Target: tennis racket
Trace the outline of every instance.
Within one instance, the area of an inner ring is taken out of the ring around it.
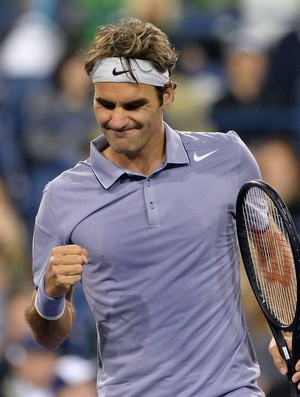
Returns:
[[[243,185],[237,197],[236,215],[237,231],[241,254],[245,269],[255,296],[265,316],[281,354],[288,366],[288,378],[290,390],[292,397],[300,397],[300,389],[290,380],[295,371],[295,365],[300,357],[300,322],[299,315],[300,245],[295,226],[287,206],[276,191],[268,184],[259,180],[253,180]],[[290,354],[283,332],[292,332],[292,349]]]

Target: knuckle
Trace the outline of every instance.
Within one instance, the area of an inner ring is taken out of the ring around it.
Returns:
[[[56,266],[60,264],[61,262],[60,258],[54,255],[52,255],[50,259],[50,264]]]
[[[52,248],[52,255],[56,255],[57,254],[61,251],[61,247],[59,246],[55,246],[57,247]]]
[[[73,252],[77,254],[81,254],[82,250],[82,249],[79,245],[75,244],[70,246],[69,246],[72,251]]]

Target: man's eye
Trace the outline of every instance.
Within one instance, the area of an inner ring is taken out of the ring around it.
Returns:
[[[98,102],[97,100],[98,104],[107,109],[112,110],[115,108],[115,105],[109,102],[98,100]]]
[[[145,105],[146,103],[143,99],[142,101],[138,101],[126,104],[124,107],[125,110],[131,111],[131,110],[133,111],[138,109]]]
[[[131,104],[124,106],[125,110],[132,111],[137,109],[141,107],[141,105],[134,104]]]
[[[112,104],[103,104],[101,105],[107,109],[112,110],[116,107]]]

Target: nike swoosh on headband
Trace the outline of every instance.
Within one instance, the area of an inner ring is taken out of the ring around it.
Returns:
[[[117,67],[115,67],[112,72],[113,75],[116,76],[121,75],[125,73],[129,73],[131,71],[127,70],[117,71],[116,68]]]
[[[197,156],[196,151],[194,154],[194,161],[198,162],[206,158],[219,150],[220,149],[217,149],[213,151],[200,156]]]

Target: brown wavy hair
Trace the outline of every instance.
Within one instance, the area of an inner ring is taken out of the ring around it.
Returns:
[[[144,22],[135,18],[128,17],[121,19],[118,23],[106,25],[99,28],[96,33],[94,40],[86,54],[84,68],[89,75],[93,69],[95,62],[103,58],[110,57],[122,57],[126,59],[135,58],[150,61],[157,70],[162,73],[168,70],[170,75],[174,69],[178,58],[178,52],[171,44],[167,35],[158,28],[149,22]]]

